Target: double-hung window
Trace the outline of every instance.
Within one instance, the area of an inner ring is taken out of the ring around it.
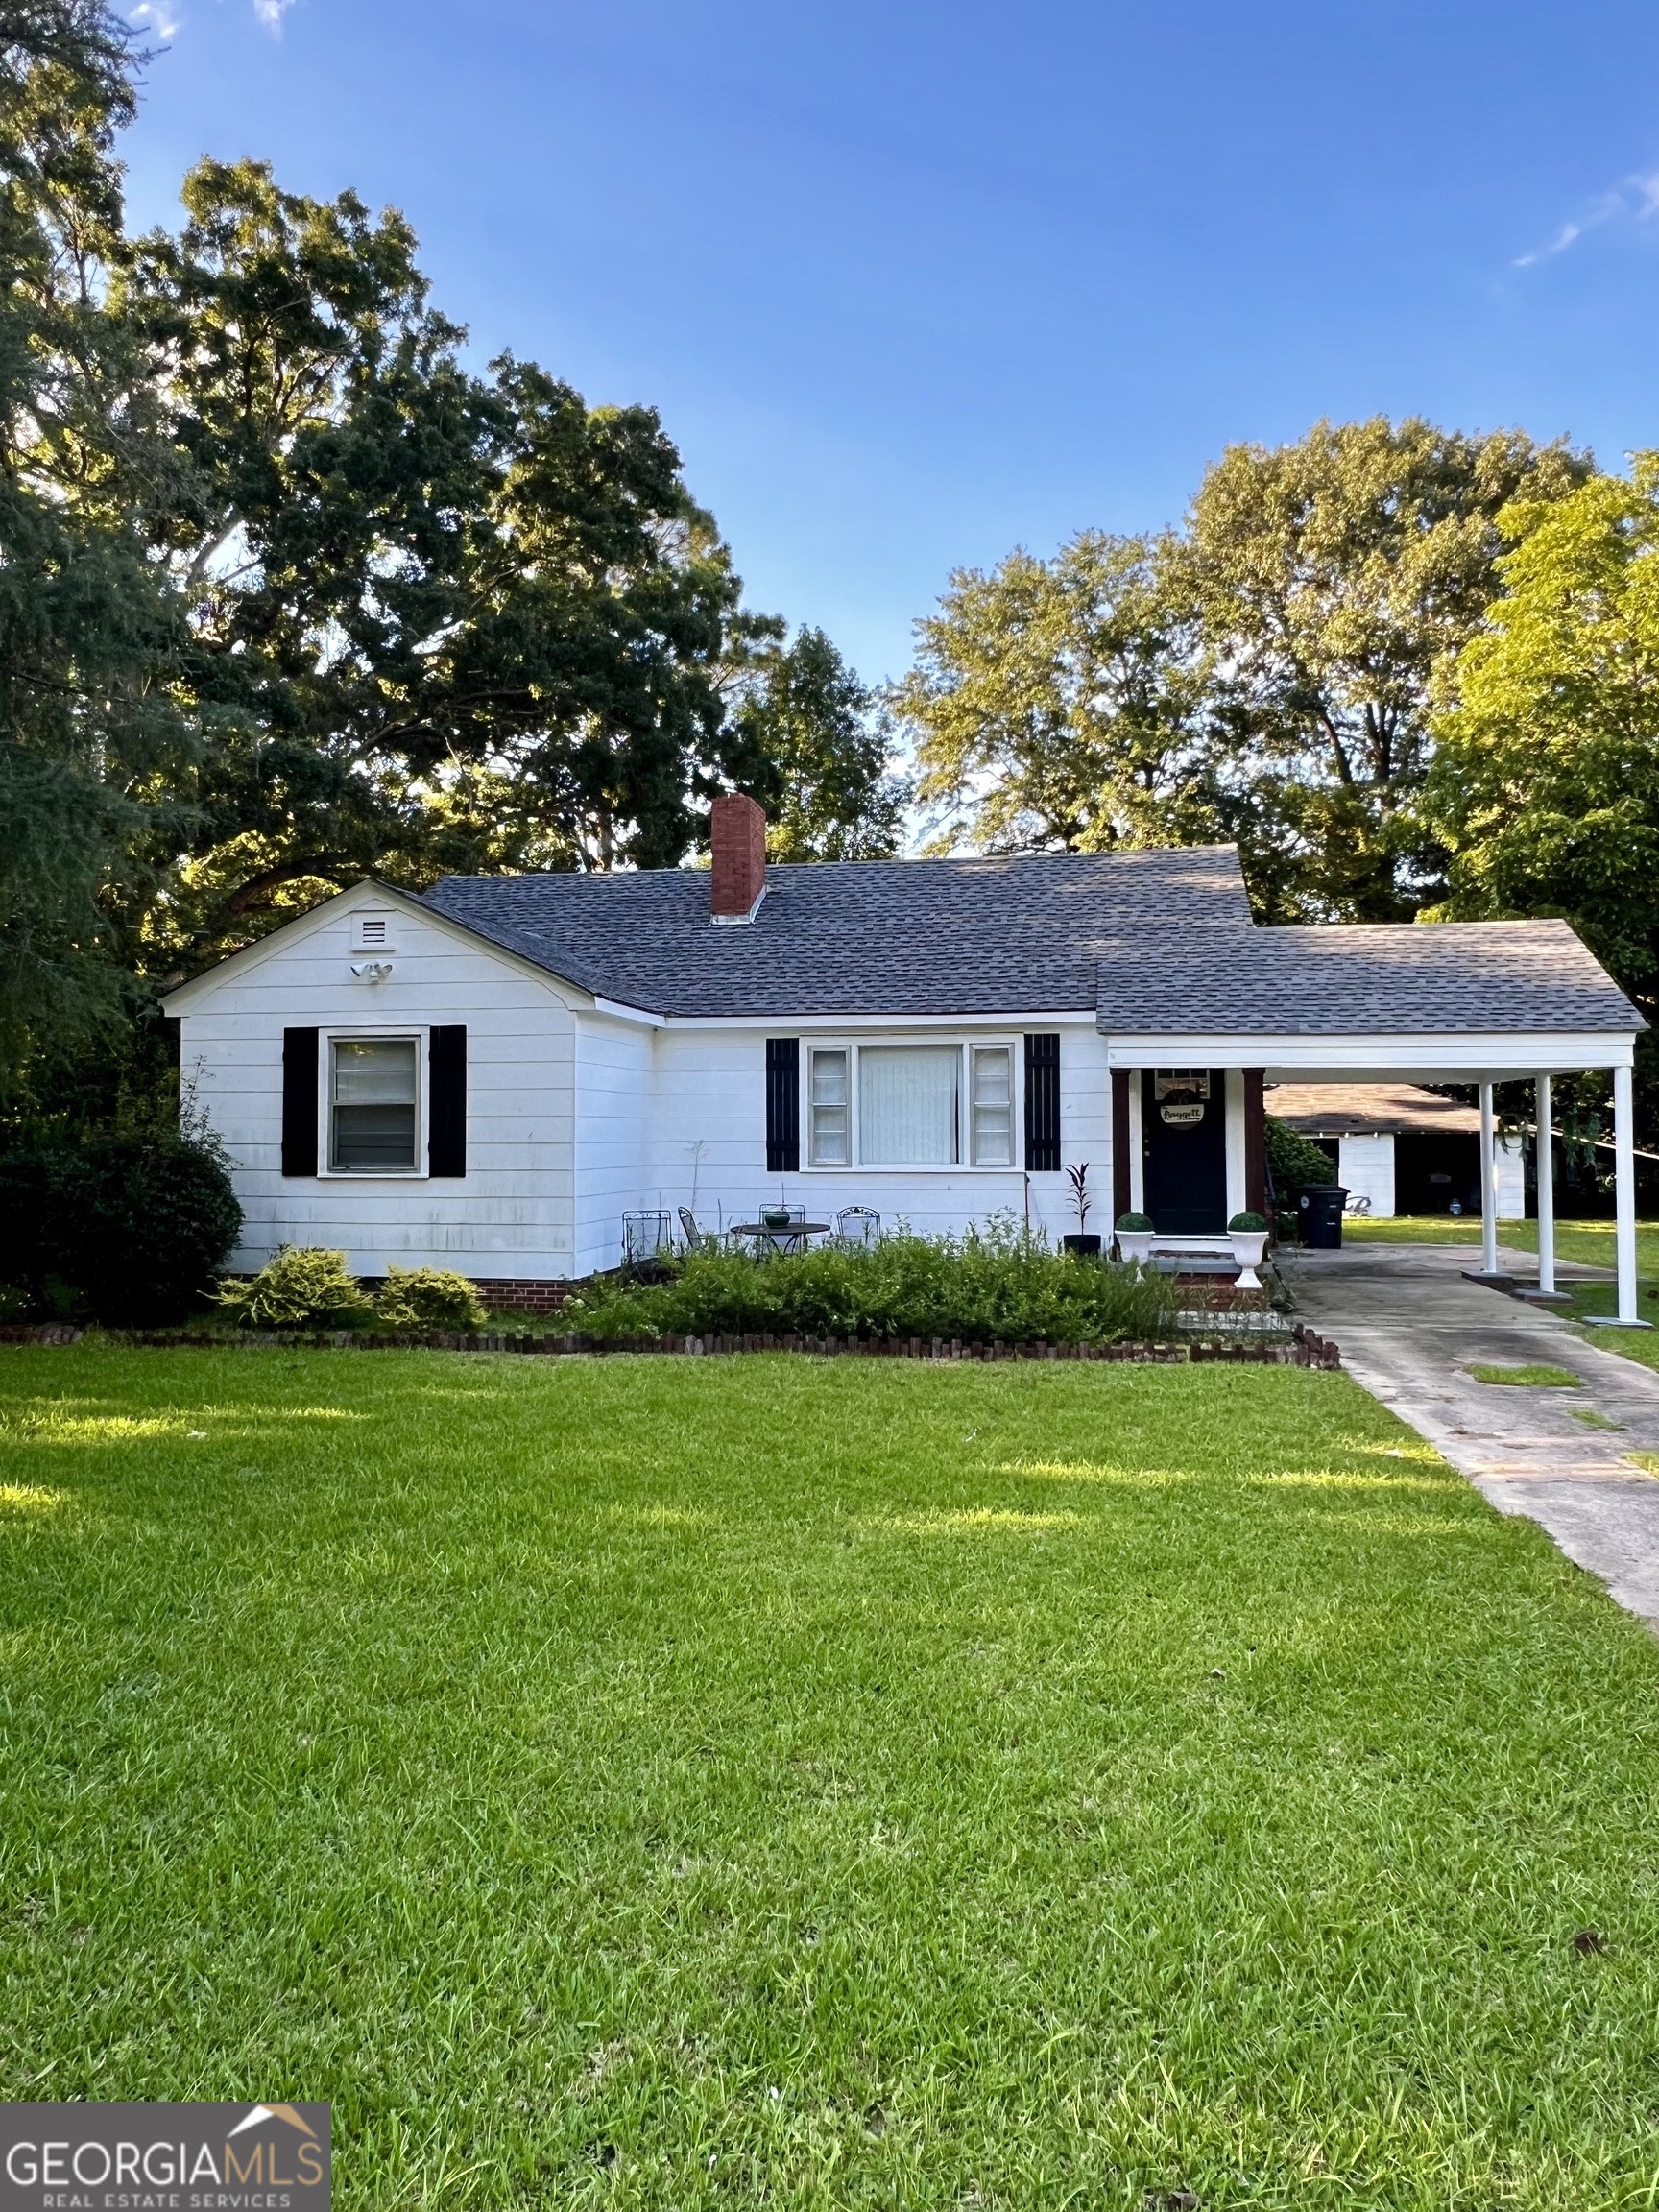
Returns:
[[[419,1041],[413,1037],[360,1039],[336,1038],[331,1041],[328,1075],[327,1113],[329,1170],[336,1173],[413,1173],[418,1166]]]
[[[808,1164],[815,1166],[845,1166],[851,1165],[851,1115],[849,1068],[850,1054],[848,1048],[813,1048],[810,1057]]]
[[[1014,1163],[1014,1087],[1012,1047],[1003,1046],[971,1047],[972,1153],[974,1165],[986,1167],[1011,1167]]]
[[[806,1166],[817,1167],[887,1167],[970,1166],[1007,1169],[1015,1160],[1014,1047],[1010,1045],[917,1044],[811,1046],[805,1105]]]

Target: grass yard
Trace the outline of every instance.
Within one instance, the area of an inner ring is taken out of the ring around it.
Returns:
[[[85,1347],[0,1353],[4,1822],[0,1829],[0,2066],[8,2098],[318,2097],[333,2101],[339,2202],[348,2207],[1060,2206],[1444,2207],[1650,2206],[1659,2184],[1659,1648],[1524,1520],[1503,1520],[1345,1377],[1282,1369],[458,1358],[424,1354],[142,1353]]]
[[[1344,1217],[1343,1239],[1351,1242],[1466,1244],[1479,1248],[1482,1229],[1479,1215],[1454,1218],[1443,1216]],[[1615,1266],[1615,1225],[1610,1219],[1557,1221],[1555,1241],[1558,1260],[1611,1268]],[[1659,1222],[1637,1223],[1638,1272],[1645,1277],[1659,1278]],[[1537,1254],[1537,1220],[1499,1222],[1499,1242],[1507,1249]]]

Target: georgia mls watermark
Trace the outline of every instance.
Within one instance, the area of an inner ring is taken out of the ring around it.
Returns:
[[[330,2106],[325,2104],[172,2103],[0,2104],[0,2212],[327,2212],[330,2204]]]

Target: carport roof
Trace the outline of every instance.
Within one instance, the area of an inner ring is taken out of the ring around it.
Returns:
[[[1633,1032],[1647,1024],[1564,920],[1511,922],[1238,927],[1202,926],[1117,938],[1098,961],[1097,1027],[1108,1035],[1426,1035],[1465,1033]]]

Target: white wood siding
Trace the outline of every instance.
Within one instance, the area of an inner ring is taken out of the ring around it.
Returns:
[[[1496,1142],[1494,1168],[1496,1218],[1506,1220],[1520,1220],[1526,1218],[1526,1175],[1523,1146],[1519,1137],[1501,1138]]]
[[[388,1263],[451,1266],[476,1276],[531,1279],[566,1276],[574,1267],[574,1016],[556,991],[455,933],[399,909],[393,914],[392,976],[375,985],[352,975],[351,913],[375,904],[349,894],[264,957],[230,965],[181,1015],[181,1073],[230,1153],[246,1229],[232,1266],[256,1268],[283,1242],[341,1247],[358,1274],[380,1275]],[[464,1022],[468,1030],[468,1170],[464,1179],[338,1177],[284,1178],[280,1172],[283,1030],[290,1025],[380,1030]]]
[[[659,1078],[653,1048],[657,1032],[645,1025],[585,1012],[577,1022],[576,1138],[576,1248],[572,1272],[581,1276],[617,1266],[623,1252],[623,1217],[626,1213],[670,1203],[660,1192],[651,1153],[654,1088]]]
[[[1372,1133],[1343,1136],[1338,1141],[1339,1159],[1336,1178],[1354,1197],[1369,1199],[1369,1216],[1376,1218],[1390,1217],[1396,1213],[1395,1163],[1395,1139],[1392,1134]]]
[[[654,1033],[656,1077],[651,1175],[644,1204],[692,1205],[706,1229],[754,1219],[760,1204],[777,1199],[805,1206],[810,1218],[830,1221],[840,1209],[856,1204],[876,1209],[887,1227],[902,1221],[921,1234],[958,1232],[998,1211],[1012,1214],[1028,1218],[1055,1238],[1077,1227],[1065,1176],[964,1167],[925,1170],[852,1166],[844,1169],[804,1168],[785,1177],[766,1174],[765,1039],[797,1034],[781,1022],[769,1031],[673,1026]],[[1062,1161],[1087,1163],[1093,1202],[1088,1229],[1109,1235],[1112,1190],[1110,1086],[1103,1040],[1091,1022],[1081,1022],[1061,1031]],[[847,1042],[938,1044],[957,1036],[1016,1039],[1017,1158],[1023,1157],[1023,1079],[1015,1026],[988,1022],[954,1030],[849,1027],[844,1031],[801,1033],[803,1094],[811,1045]]]

